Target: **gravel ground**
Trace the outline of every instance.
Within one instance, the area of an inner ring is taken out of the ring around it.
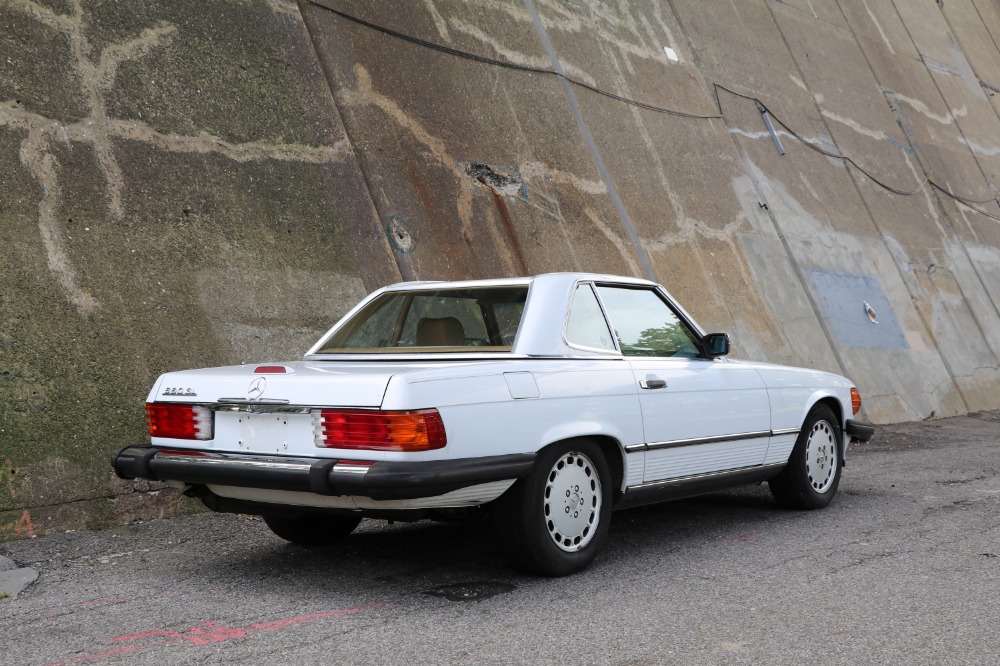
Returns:
[[[764,485],[616,513],[605,552],[587,572],[561,579],[531,578],[508,571],[486,522],[393,524],[365,520],[348,544],[313,551],[286,544],[251,517],[207,514],[93,532],[76,532],[0,544],[7,571],[35,570],[39,578],[17,595],[0,601],[0,665],[205,663],[306,664],[576,663],[611,664],[919,664],[996,664],[1000,648],[996,619],[1000,614],[1000,510],[1000,412],[880,428],[873,442],[852,448],[837,499],[824,511],[800,512],[778,509]]]

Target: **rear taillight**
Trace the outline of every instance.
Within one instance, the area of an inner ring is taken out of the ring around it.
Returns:
[[[148,431],[151,437],[197,440],[208,440],[212,438],[212,430],[213,420],[211,411],[204,406],[176,403],[146,403]]]
[[[862,399],[860,393],[855,387],[851,387],[851,391],[852,409],[854,414],[857,414],[861,408],[862,404]]]
[[[405,411],[331,410],[326,409],[313,411],[313,427],[316,446],[326,448],[412,452],[439,449],[446,445],[446,432],[440,415],[436,409]]]

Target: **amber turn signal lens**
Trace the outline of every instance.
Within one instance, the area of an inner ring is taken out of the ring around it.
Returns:
[[[437,410],[433,409],[409,411],[329,410],[325,409],[313,412],[314,433],[316,446],[325,448],[415,452],[443,448],[446,444],[446,436],[443,422]]]
[[[856,415],[861,408],[862,404],[862,399],[860,393],[855,387],[851,387],[851,396],[853,413]]]

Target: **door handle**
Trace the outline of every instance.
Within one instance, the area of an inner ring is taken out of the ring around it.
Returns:
[[[639,383],[640,387],[644,389],[661,389],[667,387],[667,381],[660,379],[648,379],[646,380],[641,380]]]

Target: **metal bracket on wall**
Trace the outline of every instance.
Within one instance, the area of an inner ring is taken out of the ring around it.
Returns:
[[[785,151],[778,135],[774,128],[769,114],[766,108],[758,101],[756,104],[760,112],[766,127],[774,143],[779,156],[784,155]]]

